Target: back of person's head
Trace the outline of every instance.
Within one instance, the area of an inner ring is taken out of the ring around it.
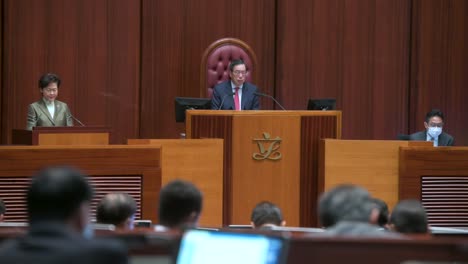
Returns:
[[[264,201],[257,204],[253,210],[251,214],[251,224],[256,228],[260,228],[267,225],[284,226],[285,224],[281,210],[279,207],[272,203],[267,201]]]
[[[396,231],[401,233],[412,234],[423,234],[428,232],[428,222],[426,212],[424,208],[420,202],[416,200],[403,200],[398,203],[394,208],[391,214],[390,221],[390,227]]]
[[[377,222],[379,226],[384,227],[388,224],[389,212],[387,204],[383,200],[376,198],[371,198],[371,200],[375,207],[379,212]]]
[[[5,214],[6,210],[6,208],[3,200],[1,198],[0,201],[0,221],[1,223],[4,219]]]
[[[322,194],[319,200],[318,211],[320,221],[323,227],[330,227],[342,221],[366,222],[367,223],[374,221],[372,214],[375,206],[371,203],[371,198],[367,190],[357,186],[351,185],[340,185]],[[378,218],[376,214],[374,218]]]
[[[38,83],[40,89],[46,88],[50,83],[56,83],[58,88],[59,86],[60,88],[61,81],[59,76],[55,74],[51,73],[48,73],[41,76]]]
[[[198,188],[190,182],[180,180],[176,180],[169,183],[160,190],[159,205],[158,215],[160,224],[170,228],[177,228],[192,227],[197,225],[198,219],[202,209],[202,195]]]
[[[438,118],[439,116],[441,120],[444,121],[444,115],[441,110],[437,109],[433,109],[427,113],[425,118],[425,122],[428,123],[429,123],[431,118],[437,116]]]
[[[99,202],[96,213],[96,219],[98,223],[115,225],[116,227],[128,229],[133,229],[133,224],[134,216],[137,209],[137,205],[135,201],[131,196],[126,193],[109,193]]]
[[[27,202],[29,219],[31,223],[46,221],[66,222],[73,218],[78,217],[83,213],[87,213],[85,209],[88,209],[89,203],[92,197],[93,191],[91,187],[83,174],[79,171],[70,167],[49,167],[40,171],[34,176],[30,185],[27,191]],[[79,228],[84,228],[84,226],[79,226]],[[79,223],[80,225],[87,223]]]

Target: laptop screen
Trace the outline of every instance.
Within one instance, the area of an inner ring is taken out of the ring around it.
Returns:
[[[222,232],[218,232],[199,230],[190,230],[183,235],[177,258],[177,264],[203,264],[220,263],[227,264],[231,263],[240,264],[238,263],[247,264],[282,264],[285,256],[285,244],[284,239],[277,237],[270,237],[259,234],[249,234]]]

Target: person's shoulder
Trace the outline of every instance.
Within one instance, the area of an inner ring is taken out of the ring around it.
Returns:
[[[95,238],[93,239],[88,240],[86,239],[81,241],[81,243],[85,244],[89,249],[94,250],[96,249],[101,250],[107,250],[111,252],[114,251],[119,252],[126,251],[125,248],[124,244],[119,240],[111,238]]]
[[[69,106],[65,103],[65,102],[57,100],[55,100],[56,105],[61,105],[67,107]]]
[[[0,259],[7,254],[11,254],[15,252],[15,251],[18,247],[18,239],[8,239],[7,241],[3,242],[0,246]]]
[[[121,241],[109,238],[107,239],[102,239],[82,240],[79,244],[79,251],[82,251],[78,254],[85,256],[90,259],[89,262],[96,263],[126,263],[128,257],[127,253],[127,249]]]
[[[227,81],[224,81],[215,85],[214,87],[215,91],[217,89],[223,88],[228,86],[230,82],[230,80],[225,80]]]
[[[447,137],[449,139],[453,140],[453,136],[445,132],[442,132],[442,136]]]
[[[36,237],[30,235],[4,242],[0,247],[0,255],[1,263],[26,263],[32,263],[33,258],[36,263],[62,263],[63,258],[72,258],[69,263],[106,264],[123,264],[128,263],[128,258],[127,249],[124,244],[119,241],[108,239],[104,240],[100,239],[94,239],[90,240],[79,237],[71,236],[56,235]],[[30,253],[34,252],[34,256]]]
[[[409,139],[412,140],[426,140],[426,132],[424,131],[419,131],[409,135]]]
[[[257,85],[256,87],[254,84],[247,82],[245,82],[244,85],[244,90],[247,94],[251,94],[252,95],[258,91]],[[258,98],[257,99],[258,101]]]
[[[341,222],[334,226],[326,230],[323,235],[328,236],[335,236],[358,237],[364,237],[385,238],[404,238],[404,236],[390,231],[384,230],[374,225],[368,223],[352,222],[348,222],[344,221],[346,222]]]
[[[445,132],[442,132],[441,136],[440,137],[443,145],[448,146],[454,146],[454,137],[451,135]]]
[[[37,107],[38,106],[42,103],[43,103],[42,99],[31,103],[29,106],[32,107]]]
[[[248,82],[245,82],[244,84],[245,86],[250,88],[256,90],[258,89],[256,85],[252,83]]]

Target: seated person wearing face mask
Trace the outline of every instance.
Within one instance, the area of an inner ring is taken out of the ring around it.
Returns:
[[[426,130],[415,133],[409,136],[409,140],[428,141],[433,141],[434,146],[454,146],[454,138],[450,135],[442,131],[444,123],[444,116],[442,112],[438,109],[434,109],[426,114],[426,118],[424,124]]]

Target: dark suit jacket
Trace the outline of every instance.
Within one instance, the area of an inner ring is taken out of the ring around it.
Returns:
[[[327,229],[322,233],[318,236],[330,236],[353,237],[381,238],[405,238],[400,234],[384,230],[377,226],[367,223],[351,221],[342,221]]]
[[[438,146],[453,146],[454,144],[454,138],[450,135],[444,132],[442,132],[440,136],[439,134],[438,141]],[[409,136],[409,140],[427,141],[427,131],[421,131],[412,134]]]
[[[234,101],[232,94],[231,80],[229,80],[219,84],[215,86],[213,93],[212,102],[212,109],[216,110],[220,109],[220,105],[222,110],[235,110],[235,106]],[[253,94],[258,91],[256,86],[250,83],[245,82],[242,89],[241,110],[258,110],[260,107],[258,95]]]
[[[52,126],[73,126],[73,119],[70,111],[66,103],[54,99],[55,109],[54,117],[51,117],[46,105],[42,98],[40,100],[34,103],[30,104],[28,109],[27,128],[25,129],[32,130],[32,127],[39,126],[43,126],[47,127]]]
[[[0,246],[0,263],[5,264],[27,264],[31,263],[40,264],[120,264],[128,263],[127,251],[125,247],[117,241],[111,240],[106,241],[88,240],[78,235],[67,229],[64,225],[52,223],[43,223],[39,225],[33,226],[26,236],[5,242]]]

